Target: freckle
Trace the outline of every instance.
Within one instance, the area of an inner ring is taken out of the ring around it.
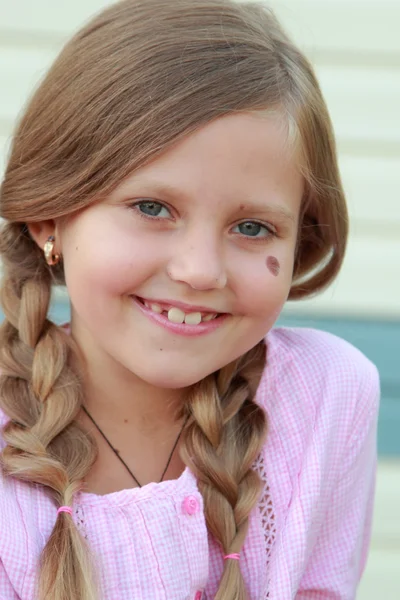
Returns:
[[[273,256],[268,256],[266,262],[267,267],[271,273],[272,275],[277,276],[279,275],[280,269],[280,264],[277,258]]]
[[[126,419],[124,419],[124,423],[128,423],[128,420]]]
[[[76,251],[78,251],[78,245],[76,248]]]

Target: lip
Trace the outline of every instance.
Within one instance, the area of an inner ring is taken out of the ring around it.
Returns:
[[[197,325],[191,325],[170,322],[167,317],[162,314],[155,313],[140,302],[138,298],[134,296],[131,296],[133,302],[144,315],[154,322],[172,333],[183,336],[192,337],[204,335],[214,332],[217,329],[223,324],[230,315],[226,314],[222,314],[211,321],[201,323]],[[175,303],[174,301],[173,306],[180,308],[184,306],[188,307],[189,306],[182,303]],[[154,303],[171,305],[172,303],[158,301],[154,300]],[[203,307],[202,312],[212,312],[210,310]],[[190,311],[195,312],[194,307],[190,306]],[[201,307],[196,307],[198,312],[201,312]],[[151,301],[146,299],[146,303]]]
[[[180,309],[187,314],[197,312],[217,314],[227,314],[222,311],[213,308],[202,306],[196,305],[192,305],[177,301],[173,300],[144,298],[138,296],[137,298],[150,304],[152,303],[167,307],[175,307]]]

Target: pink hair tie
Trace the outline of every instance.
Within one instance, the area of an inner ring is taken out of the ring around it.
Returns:
[[[233,553],[224,556],[224,560],[231,559],[235,560],[239,560],[240,558],[240,554],[238,553]]]
[[[72,515],[72,508],[68,506],[61,506],[57,511],[57,515],[62,512],[66,512]]]

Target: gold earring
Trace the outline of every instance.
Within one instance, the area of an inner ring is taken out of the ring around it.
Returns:
[[[47,240],[44,245],[44,253],[47,264],[51,266],[57,265],[60,259],[60,255],[56,254],[53,254],[55,240],[55,236],[50,236]]]

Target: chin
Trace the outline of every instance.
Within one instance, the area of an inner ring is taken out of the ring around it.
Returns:
[[[142,380],[154,387],[162,389],[183,389],[191,386],[200,381],[210,373],[191,372],[185,369],[183,365],[180,369],[175,366],[175,369],[158,369],[156,373],[152,370],[151,372],[145,371],[140,372],[134,371]]]
[[[148,379],[146,377],[146,381],[153,386],[162,389],[182,389],[187,388],[193,385],[203,379],[203,377],[194,377],[182,376],[182,374],[176,374],[176,375],[169,373],[164,376]]]

